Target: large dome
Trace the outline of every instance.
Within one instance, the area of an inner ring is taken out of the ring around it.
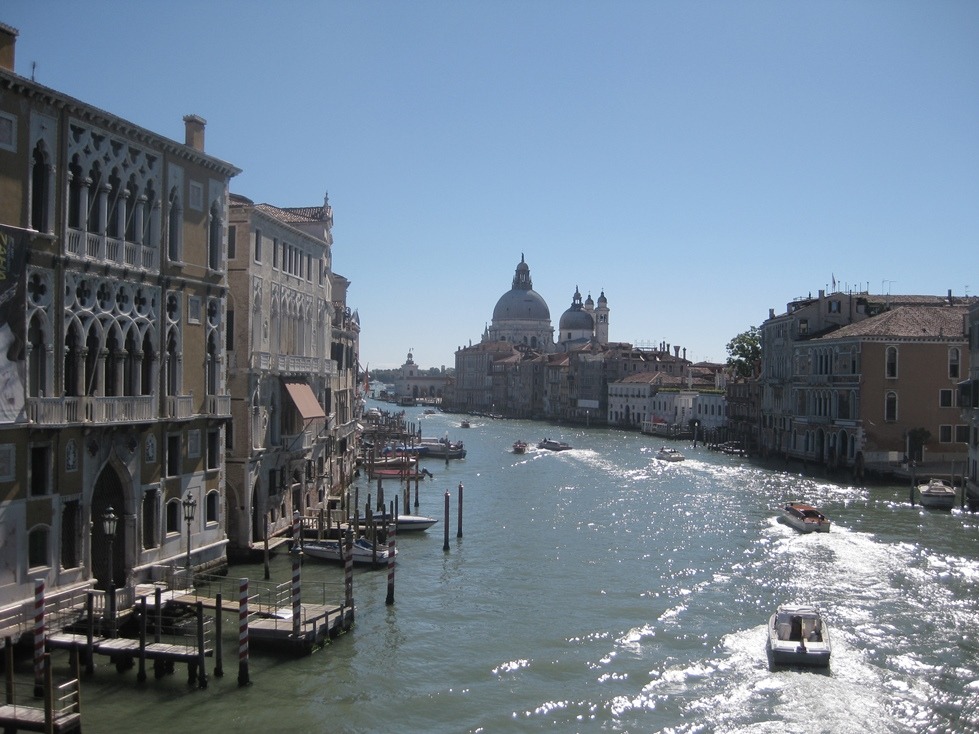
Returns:
[[[493,321],[497,322],[509,320],[526,320],[549,321],[550,317],[548,306],[542,297],[536,291],[516,288],[504,294],[498,301],[493,312]]]
[[[542,297],[532,289],[532,282],[529,268],[522,255],[521,260],[516,267],[511,290],[501,296],[494,309],[493,316],[493,321],[497,323],[512,320],[519,320],[550,321],[550,314],[546,303]]]

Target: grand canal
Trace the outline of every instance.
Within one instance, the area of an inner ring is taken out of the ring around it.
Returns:
[[[442,517],[445,491],[451,492],[450,550],[443,550],[443,523],[416,537],[401,536],[394,605],[385,605],[387,579],[384,571],[358,571],[355,576],[356,624],[353,631],[306,658],[295,659],[253,649],[249,687],[237,687],[236,615],[226,615],[225,674],[201,690],[187,687],[185,672],[139,685],[132,670],[119,674],[107,664],[82,681],[84,731],[425,732],[938,732],[978,730],[979,515],[932,512],[909,505],[907,486],[858,486],[800,474],[798,466],[767,468],[681,443],[687,461],[668,465],[655,460],[656,439],[632,433],[480,418],[461,430],[458,416],[407,411],[426,436],[464,439],[469,453],[465,461],[425,461],[435,477],[421,484],[419,513]],[[774,606],[785,601],[817,602],[828,616],[834,647],[830,672],[769,671],[764,649],[765,623]],[[802,498],[818,504],[835,522],[830,534],[801,536],[775,520],[779,502]],[[512,454],[509,447],[518,437],[534,444],[544,436],[572,443],[572,452]],[[333,582],[341,599],[341,569],[307,560],[302,579]],[[457,484],[464,484],[463,538],[456,538]],[[289,579],[290,561],[283,553],[272,561],[273,577]],[[229,575],[262,578],[262,567],[238,567]],[[374,488],[361,481],[361,500]],[[55,658],[64,673],[67,659]]]

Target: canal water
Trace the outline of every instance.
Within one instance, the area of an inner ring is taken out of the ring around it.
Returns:
[[[457,416],[408,409],[408,417],[427,436],[464,440],[469,453],[465,461],[423,463],[435,476],[422,484],[416,513],[440,517],[440,523],[423,535],[400,535],[394,605],[386,605],[387,576],[384,571],[355,571],[356,624],[352,632],[299,660],[253,649],[248,688],[237,687],[236,615],[225,615],[224,677],[211,676],[206,690],[187,687],[185,667],[165,679],[137,683],[135,673],[102,665],[82,685],[84,730],[91,733],[120,731],[407,732],[963,732],[979,730],[979,561],[979,517],[959,510],[943,513],[910,506],[907,486],[862,487],[800,473],[798,464],[768,468],[684,443],[675,444],[688,460],[666,465],[653,457],[661,441],[635,433],[479,418],[463,430]],[[818,603],[828,617],[834,649],[830,671],[769,670],[764,647],[767,617],[782,602]],[[820,506],[835,522],[830,534],[801,535],[775,520],[780,502],[801,498]],[[337,602],[342,598],[341,568],[306,560],[302,579],[335,584]],[[573,451],[510,453],[516,438],[534,444],[545,436],[570,442]],[[292,570],[285,552],[272,560],[273,578],[287,582]],[[463,538],[457,538],[457,485],[464,484]],[[260,565],[231,568],[231,577],[263,578]],[[444,492],[450,491],[449,550],[444,551]],[[361,504],[374,487],[361,481]],[[68,660],[55,658],[63,673]]]

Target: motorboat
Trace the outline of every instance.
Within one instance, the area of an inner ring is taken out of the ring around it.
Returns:
[[[830,532],[831,521],[815,507],[803,502],[795,501],[786,503],[783,507],[780,520],[803,533],[816,532]]]
[[[437,519],[421,515],[399,514],[397,517],[397,533],[410,532],[418,532],[426,530],[438,522]],[[394,524],[394,519],[390,515],[384,514],[378,511],[372,517],[373,522],[379,525],[383,523]],[[365,518],[359,518],[359,524],[361,528],[366,528],[368,523]]]
[[[553,440],[545,437],[538,445],[538,448],[553,451],[558,451],[571,450],[573,447],[562,441]]]
[[[341,541],[336,539],[325,539],[323,540],[311,540],[303,542],[302,549],[304,555],[320,560],[335,561],[343,561],[347,551],[345,545],[341,551]],[[387,563],[389,555],[388,548],[378,545],[375,550],[375,545],[368,539],[362,537],[353,541],[352,550],[353,562],[363,564]]]
[[[932,478],[929,482],[918,485],[918,491],[920,504],[924,507],[933,509],[950,510],[954,507],[956,496],[955,489],[948,483],[943,480]]]
[[[471,427],[470,421],[466,420],[462,420],[460,424],[461,429],[462,428],[466,428],[467,429]]]
[[[815,606],[801,605],[781,605],[770,618],[768,628],[768,650],[771,665],[788,665],[797,666],[828,667],[830,663],[831,647],[829,630],[819,610]]]
[[[453,459],[461,459],[466,457],[466,450],[462,441],[451,442],[446,438],[433,439],[429,438],[422,438],[418,446],[424,450],[421,456],[426,458]]]
[[[512,447],[513,453],[518,454],[522,454],[526,453],[528,447],[527,443],[521,440],[515,441]]]
[[[676,462],[685,460],[684,455],[676,449],[664,446],[658,450],[655,456],[659,460],[671,462]]]

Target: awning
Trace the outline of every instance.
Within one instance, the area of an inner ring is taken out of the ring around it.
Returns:
[[[296,407],[302,416],[304,420],[309,420],[326,417],[324,410],[308,384],[301,382],[285,382],[285,386]]]

